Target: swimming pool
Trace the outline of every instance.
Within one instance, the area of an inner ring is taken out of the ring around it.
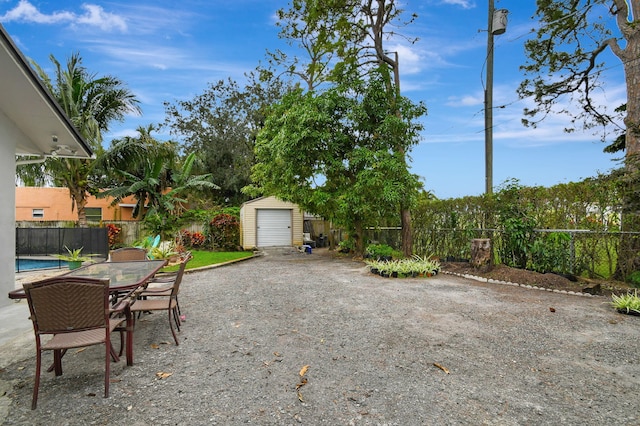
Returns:
[[[67,262],[62,260],[54,259],[15,259],[15,270],[16,272],[36,270],[41,269],[62,268],[67,267]]]

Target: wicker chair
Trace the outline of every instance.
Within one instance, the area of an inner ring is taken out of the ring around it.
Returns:
[[[124,317],[114,318],[111,314],[124,311],[125,303],[119,304],[118,308],[111,308],[109,300],[109,280],[103,280],[60,276],[33,283],[23,284],[29,307],[35,335],[37,355],[35,381],[31,408],[36,409],[39,389],[42,360],[42,352],[53,351],[54,359],[52,367],[56,376],[62,375],[62,358],[67,349],[105,344],[105,399],[109,394],[110,358],[119,361],[111,342],[111,334],[125,319]],[[41,338],[46,335],[52,335],[44,344]],[[123,341],[121,333],[121,346]]]
[[[190,252],[187,255],[183,257],[177,272],[165,274],[158,278],[154,277],[145,291],[140,294],[141,299],[135,301],[131,306],[131,312],[135,314],[136,312],[140,313],[149,311],[168,310],[170,328],[176,344],[180,345],[174,327],[174,322],[178,331],[180,331],[180,309],[178,301],[178,297],[179,289],[187,263],[192,259]],[[153,284],[166,284],[161,287],[154,287]]]
[[[126,247],[124,248],[117,249],[111,252],[110,259],[112,262],[127,261],[142,261],[147,260],[147,253],[145,249],[134,247]]]

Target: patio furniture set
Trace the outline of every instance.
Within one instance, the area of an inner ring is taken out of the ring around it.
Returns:
[[[180,344],[175,331],[180,329],[180,309],[178,301],[179,288],[187,263],[192,259],[189,252],[181,257],[178,272],[157,272],[166,265],[167,260],[148,260],[144,249],[125,248],[112,252],[110,261],[91,264],[56,277],[24,284],[23,288],[10,292],[9,297],[13,299],[27,299],[35,335],[36,347],[36,366],[35,381],[31,409],[37,408],[43,351],[53,351],[53,362],[47,371],[54,371],[56,376],[62,375],[62,358],[68,349],[105,344],[105,398],[109,396],[110,361],[118,362],[125,349],[127,366],[133,365],[133,340],[136,315],[151,311],[168,311],[169,324],[175,343]],[[120,350],[117,354],[112,342],[112,337],[116,332],[120,337]]]

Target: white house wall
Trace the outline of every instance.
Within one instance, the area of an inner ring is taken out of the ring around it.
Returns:
[[[0,306],[5,306],[13,302],[7,297],[7,293],[15,288],[15,186],[10,184],[15,181],[15,154],[17,142],[26,138],[9,119],[0,110],[0,183],[0,201],[0,229],[4,232],[0,240],[0,283]]]

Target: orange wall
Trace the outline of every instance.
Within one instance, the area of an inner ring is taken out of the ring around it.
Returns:
[[[16,187],[16,221],[77,221],[77,209],[71,210],[72,202],[67,188],[30,187]],[[113,220],[133,220],[131,207],[110,206],[112,198],[97,198],[89,195],[86,207],[98,207],[102,208],[102,220],[106,221]],[[44,218],[32,218],[33,209],[44,209]],[[128,197],[121,202],[124,204],[135,204],[135,199],[132,197]]]

